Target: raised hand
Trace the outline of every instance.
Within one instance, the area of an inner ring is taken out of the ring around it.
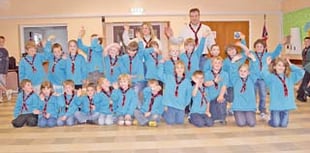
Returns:
[[[84,36],[86,32],[85,28],[83,27],[85,26],[82,26],[79,33],[79,38],[85,37]]]
[[[267,60],[267,65],[271,65],[269,64],[272,62],[272,58],[269,56],[268,55],[266,62]]]
[[[248,56],[252,61],[256,61],[255,55],[251,53],[249,53]]]
[[[124,31],[129,31],[130,28],[128,24],[126,24],[122,27],[124,27]]]
[[[173,32],[172,28],[168,26],[169,27],[165,27],[164,31],[166,36],[168,37],[168,39],[172,37],[173,37]]]
[[[55,35],[52,35],[48,36],[47,40],[49,41],[53,41],[57,38],[56,37]]]

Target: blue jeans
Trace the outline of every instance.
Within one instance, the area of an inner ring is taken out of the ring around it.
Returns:
[[[51,117],[48,118],[48,119],[42,116],[43,117],[39,118],[38,122],[38,126],[42,128],[48,127],[52,127],[56,126],[57,122],[57,118]]]
[[[196,126],[197,127],[202,127],[206,126],[208,127],[213,126],[214,123],[211,117],[209,117],[205,114],[193,113],[191,114],[190,115],[190,123]]]
[[[227,112],[227,103],[225,99],[225,101],[221,103],[217,102],[217,99],[213,99],[215,100],[211,100],[210,105],[210,112],[212,116],[211,116],[213,120],[218,120],[222,121],[226,120]]]
[[[138,108],[140,108],[142,104],[143,100],[143,90],[146,86],[147,82],[146,84],[146,81],[140,81],[133,83],[133,85],[132,85],[134,90],[138,96],[138,100],[139,100],[138,104]]]
[[[268,123],[269,123],[270,126],[275,127],[287,127],[288,125],[289,116],[289,112],[288,110],[285,110],[281,111],[271,111],[271,117]]]
[[[75,112],[74,116],[75,118],[78,122],[79,123],[86,123],[87,120],[92,121],[95,123],[98,123],[98,120],[100,113],[98,112],[85,113],[80,111],[76,111],[78,112]]]
[[[234,111],[234,115],[235,121],[237,125],[237,126],[241,127],[246,126],[254,127],[256,124],[256,115],[254,111]]]
[[[257,91],[258,92],[259,98],[259,109],[260,113],[266,113],[266,87],[265,83],[263,79],[257,79],[257,81],[255,83],[255,91],[257,95]]]
[[[234,96],[233,91],[233,87],[228,87],[226,92],[225,97],[226,101],[230,102],[231,104],[233,102]]]
[[[184,118],[185,114],[184,110],[177,109],[169,106],[168,105],[168,109],[165,113],[164,111],[164,118],[167,124],[171,125],[176,124],[184,124]]]
[[[138,122],[139,124],[140,125],[145,126],[143,125],[148,125],[146,124],[150,121],[156,121],[158,123],[160,120],[160,116],[162,115],[156,114],[152,114],[148,117],[146,117],[145,118],[144,113],[137,109],[137,110],[134,111],[134,116]]]
[[[67,118],[67,119],[63,121],[62,119],[61,121],[61,117],[57,119],[57,126],[65,126],[63,125],[72,126],[74,125],[76,121],[73,115],[68,117]]]

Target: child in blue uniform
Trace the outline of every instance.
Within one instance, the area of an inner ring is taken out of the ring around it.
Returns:
[[[185,111],[185,107],[190,103],[192,88],[190,80],[185,76],[186,72],[186,68],[185,64],[181,61],[180,60],[175,62],[175,72],[172,74],[167,74],[163,73],[163,69],[162,64],[159,70],[159,75],[160,79],[164,84],[165,85],[163,101],[164,109],[164,117],[166,121],[166,123],[170,125],[177,124],[183,124],[184,122]]]
[[[75,92],[74,87],[74,81],[70,80],[65,80],[63,84],[64,86],[64,93],[57,98],[59,98],[58,101],[57,105],[58,115],[57,124],[58,126],[62,126],[66,125],[71,126],[75,124],[76,122],[75,117],[74,119],[74,114],[78,109],[79,100],[78,96]]]
[[[75,112],[74,115],[75,118],[79,124],[85,123],[94,124],[98,124],[98,119],[100,114],[99,112],[101,108],[100,106],[102,102],[103,104],[102,98],[98,97],[96,93],[96,85],[93,83],[89,83],[86,88],[87,95],[83,96],[79,98],[79,102],[78,107],[79,105],[80,110]]]
[[[78,52],[77,41],[73,40],[70,40],[68,44],[69,44],[69,54],[66,61],[66,79],[70,79],[74,81],[75,85],[75,89],[81,89],[83,84],[85,81],[87,74],[87,70],[85,58],[82,55],[78,54]]]
[[[119,55],[121,46],[117,43],[112,43],[107,46],[104,51],[104,59],[103,63],[104,71],[104,75],[109,81],[109,82],[113,83],[117,82],[118,77],[121,73],[120,63],[120,59]]]
[[[295,99],[294,92],[294,85],[303,78],[304,70],[290,63],[288,59],[278,58],[271,60],[273,58],[269,57],[266,59],[269,66],[269,71],[267,65],[263,68],[262,72],[262,77],[266,83],[266,84],[270,90],[270,104],[269,108],[271,112],[269,123],[270,126],[275,127],[287,127],[289,120],[289,111],[296,109]]]
[[[190,109],[190,120],[189,118],[190,123],[198,127],[203,127],[207,126],[208,127],[213,126],[213,119],[212,121],[209,105],[210,107],[210,102],[208,90],[203,84],[204,82],[204,75],[202,71],[195,71],[193,74],[192,79],[195,84],[194,85],[193,91],[192,94],[192,98],[193,102]]]
[[[43,67],[43,61],[44,63],[47,59],[45,54],[43,53],[37,53],[37,49],[36,45],[34,41],[30,41],[26,43],[25,47],[27,55],[20,60],[19,65],[19,80],[30,79],[33,86],[34,90],[35,93],[39,94],[40,92],[40,86],[41,84],[44,80],[46,76],[46,74]]]
[[[243,63],[240,67],[238,63],[234,63],[239,59],[236,59],[237,55],[236,57],[232,59],[232,64],[230,69],[230,74],[232,86],[234,89],[234,98],[232,106],[232,110],[234,111],[234,115],[236,124],[241,127],[246,126],[254,127],[256,124],[256,112],[256,104],[255,87],[255,83],[257,79],[258,75],[258,69],[255,69],[255,65],[252,70],[250,70],[248,65]],[[249,54],[249,56],[253,62],[251,63],[256,64],[258,63],[253,54]]]
[[[218,121],[223,124],[226,124],[226,107],[227,105],[226,100],[224,97],[226,92],[228,81],[228,74],[224,71],[222,69],[223,61],[221,57],[214,57],[216,58],[212,58],[212,70],[209,71],[205,73],[205,81],[204,85],[208,87],[209,87],[210,97],[210,110],[212,117],[213,121]]]
[[[145,64],[144,62],[146,69],[146,74],[145,76],[146,80],[153,79],[159,80],[158,75],[159,64],[162,59],[163,59],[162,54],[159,50],[159,46],[157,42],[158,41],[151,41],[150,44],[150,46],[154,48],[154,51],[148,54],[144,54]]]
[[[212,46],[211,44],[210,51],[210,58],[207,58],[205,62],[204,61],[204,65],[199,69],[203,70],[204,73],[212,69],[212,67],[211,58],[220,56],[220,48],[218,44],[213,44]]]
[[[114,89],[111,96],[111,97],[114,102],[112,102],[116,105],[115,114],[117,118],[118,125],[122,126],[125,125],[129,126],[132,125],[132,119],[133,115],[138,103],[138,97],[136,93],[131,87],[131,76],[128,74],[121,74],[119,77],[118,81],[118,85],[114,84],[115,91]]]
[[[204,51],[205,44],[206,38],[206,34],[204,34],[204,35],[201,39],[199,44],[197,48],[195,48],[196,44],[194,39],[192,38],[187,38],[184,42],[184,46],[185,52],[180,55],[180,59],[185,63],[187,69],[186,72],[187,72],[186,75],[187,78],[191,78],[192,74],[197,70],[199,70],[199,61],[201,56]]]
[[[259,39],[254,42],[254,51],[249,51],[256,56],[255,58],[257,59],[259,63],[257,65],[259,70],[262,71],[262,69],[266,64],[266,60],[269,56],[273,59],[274,59],[279,56],[282,50],[282,46],[280,43],[273,52],[267,52],[266,49],[266,44],[265,40]],[[256,82],[255,87],[256,92],[258,92],[259,100],[259,109],[260,115],[262,119],[266,119],[267,115],[266,117],[266,86],[265,82],[262,77],[260,74]],[[252,67],[252,63],[250,60],[250,67]]]
[[[40,98],[41,100],[39,105],[40,107],[40,113],[38,121],[38,126],[42,128],[48,127],[52,127],[56,126],[57,120],[57,102],[58,98],[57,97],[53,95],[53,85],[48,81],[44,81],[41,85],[40,89],[41,91]]]
[[[110,81],[106,78],[102,77],[98,79],[98,86],[97,93],[98,97],[100,97],[102,102],[101,103],[99,111],[100,115],[99,114],[98,124],[101,125],[112,125],[113,123],[113,113],[115,109],[115,105],[113,105],[113,102],[111,98],[112,93],[114,89],[111,85]]]
[[[163,112],[162,95],[162,89],[158,81],[154,79],[150,79],[148,82],[148,87],[143,90],[144,101],[142,105],[141,109],[136,109],[134,113],[134,115],[139,124],[139,125],[144,126],[146,125],[151,126],[157,126],[160,120],[161,116]]]
[[[171,44],[170,43],[169,50],[169,59],[164,59],[166,60],[164,64],[164,74],[169,74],[173,75],[175,70],[175,65],[176,61],[180,60],[180,47],[179,45]]]
[[[44,51],[47,56],[49,64],[48,71],[48,79],[53,85],[54,91],[56,95],[59,95],[63,93],[63,86],[62,84],[63,82],[66,78],[66,59],[64,59],[63,54],[64,56],[62,47],[60,44],[56,43],[52,45],[52,40],[55,39],[54,36],[50,36],[44,47]]]
[[[85,53],[87,54],[87,63],[86,61],[88,77],[87,78],[88,82],[95,83],[97,83],[97,81],[99,78],[99,77],[103,76],[103,57],[102,55],[103,51],[102,42],[102,38],[98,37],[98,35],[96,34],[92,34],[91,37],[91,45],[89,46],[84,45],[82,41],[83,36],[85,35],[85,30],[83,26],[81,30],[80,29],[79,37],[77,41],[78,47],[79,48]]]
[[[39,108],[39,102],[40,100],[38,96],[34,92],[32,86],[31,81],[27,79],[25,79],[21,81],[20,85],[22,89],[22,92],[19,93],[17,99],[14,110],[14,121],[13,119],[12,124],[15,128],[19,128],[22,127],[26,124],[28,126],[37,126],[38,118],[38,114],[40,113]]]

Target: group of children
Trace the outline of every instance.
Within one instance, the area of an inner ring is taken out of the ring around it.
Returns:
[[[130,41],[127,46],[125,55],[120,55],[120,46],[115,43],[109,45],[103,50],[101,39],[96,35],[91,35],[91,46],[85,46],[81,40],[85,33],[85,29],[81,29],[78,40],[70,40],[67,56],[63,51],[61,45],[57,43],[52,44],[54,37],[49,37],[45,45],[43,53],[37,53],[35,44],[31,41],[26,44],[27,55],[20,60],[19,69],[22,91],[18,95],[12,123],[14,127],[21,127],[25,124],[31,126],[48,127],[90,123],[88,124],[109,125],[115,124],[128,126],[135,124],[153,126],[157,126],[163,118],[168,125],[184,124],[185,108],[189,107],[189,122],[197,127],[212,126],[216,121],[226,125],[227,107],[227,102],[233,102],[231,107],[237,126],[256,126],[256,86],[258,86],[260,100],[259,109],[260,113],[266,113],[265,102],[266,86],[270,89],[270,105],[271,117],[268,125],[275,127],[287,127],[289,111],[296,108],[294,97],[294,84],[298,82],[303,75],[304,71],[290,63],[289,60],[278,57],[282,49],[281,43],[272,53],[266,52],[266,45],[264,41],[259,39],[254,44],[255,51],[249,51],[245,44],[244,37],[234,45],[228,45],[225,50],[227,57],[224,61],[220,55],[220,49],[218,45],[212,45],[210,49],[210,55],[201,67],[199,67],[199,59],[204,52],[205,38],[211,33],[205,32],[197,47],[194,39],[189,38],[184,41],[184,52],[180,54],[180,46],[171,44],[167,55],[161,50],[157,41],[147,41],[137,34],[137,41]],[[45,60],[49,62],[47,82],[44,78],[45,73],[42,64]],[[86,59],[78,53],[78,48],[88,55]],[[237,46],[242,47],[242,52],[238,53]]]

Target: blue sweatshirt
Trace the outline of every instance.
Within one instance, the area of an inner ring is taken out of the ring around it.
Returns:
[[[66,79],[70,79],[73,80],[76,85],[81,85],[86,78],[87,76],[87,69],[85,59],[82,55],[76,54],[78,55],[74,56],[68,55],[66,62]],[[74,61],[74,72],[73,69],[73,62],[71,61]]]
[[[76,111],[78,111],[78,107],[80,103],[79,100],[80,100],[76,95],[76,93],[74,96],[71,102],[70,103],[70,99],[71,99],[73,95],[66,94],[66,97],[64,93],[58,97],[57,109],[58,111],[58,117],[67,116],[65,117],[73,116]],[[67,100],[68,106],[67,108],[66,105],[65,96]]]
[[[19,80],[22,81],[23,79],[27,79],[31,80],[33,86],[37,86],[41,84],[46,78],[46,74],[43,67],[43,61],[44,63],[47,59],[44,53],[37,53],[33,56],[31,56],[27,55],[20,60],[19,65]]]
[[[23,96],[24,92],[20,92],[17,97],[17,98],[14,110],[14,118],[16,118],[21,114],[30,114],[35,110],[39,110],[39,104],[40,100],[37,94],[34,93],[34,92],[29,95],[24,94]],[[23,98],[26,101],[24,102],[23,102]],[[24,103],[24,106],[23,104]]]
[[[195,71],[199,70],[199,64],[200,58],[202,54],[204,51],[205,44],[206,38],[202,37],[199,44],[198,48],[191,53],[193,54],[188,54],[185,52],[180,55],[180,59],[183,61],[186,66],[186,77],[190,79]],[[190,68],[189,66],[190,63]]]
[[[98,105],[99,109],[99,112],[102,114],[109,115],[113,113],[112,110],[116,109],[115,108],[113,104],[112,103],[112,108],[110,108],[110,101],[112,101],[110,97],[104,93],[102,92],[100,92],[96,94],[96,96],[101,102],[99,106]]]
[[[143,90],[144,101],[141,107],[141,112],[145,113],[147,112],[151,112],[151,114],[156,114],[161,115],[163,113],[164,109],[163,102],[162,104],[163,96],[162,97],[161,93],[156,94],[158,95],[154,95],[154,100],[152,104],[151,102],[152,96],[152,92],[150,88],[148,87]]]
[[[79,103],[78,105],[80,109],[81,107],[81,110],[80,111],[86,114],[88,114],[96,112],[100,112],[100,107],[103,102],[101,98],[102,97],[97,96],[97,94],[95,94],[92,99],[91,101],[88,97],[89,96],[85,96],[79,97]],[[95,106],[95,110],[90,110],[90,105],[94,105]]]
[[[138,104],[138,97],[134,90],[130,88],[129,88],[126,93],[125,90],[123,95],[123,92],[119,89],[113,90],[111,97],[111,98],[116,106],[116,111],[115,109],[116,116],[123,116],[128,114],[132,116],[133,116],[134,111],[136,108]],[[122,96],[124,95],[124,97]]]
[[[51,47],[52,45],[51,41],[47,41],[47,42],[44,48],[44,51],[47,57],[48,63],[49,61],[48,74],[48,80],[54,85],[60,86],[66,78],[66,60],[68,59],[64,59],[61,57],[58,59],[53,55]]]
[[[53,95],[49,98],[50,97],[45,97],[45,99],[49,101],[45,102],[44,99],[42,102],[41,98],[39,104],[39,109],[41,113],[39,117],[43,117],[42,114],[44,110],[45,106],[46,103],[46,113],[49,113],[50,114],[50,118],[51,117],[57,118],[58,112],[57,108],[58,98],[57,96],[53,96]]]
[[[286,97],[285,95],[284,88],[285,90],[284,86],[279,78],[274,74],[269,72],[267,65],[266,65],[261,72],[261,75],[264,80],[265,81],[267,86],[270,90],[270,106],[269,106],[271,111],[278,111],[291,110],[296,109],[295,99],[294,90],[294,85],[300,80],[301,80],[304,74],[304,70],[294,65],[290,65],[291,70],[291,74],[287,78],[285,75],[285,83],[288,91],[288,95]],[[279,74],[280,78],[284,79],[284,74]]]
[[[227,72],[226,72],[222,70],[221,69],[219,76],[220,74],[220,81],[217,86],[215,85],[209,87],[210,99],[212,100],[216,99],[219,95],[222,87],[225,86],[227,86],[229,79],[228,81],[228,76]],[[205,81],[211,81],[215,79],[214,75],[213,74],[211,69],[210,71],[206,72],[204,76],[205,76]]]
[[[87,54],[87,73],[96,71],[103,72],[103,48],[99,43],[97,38],[92,39],[91,44],[91,46],[85,46],[82,41],[83,40],[79,38],[77,42],[78,43],[78,47],[85,53]]]
[[[121,57],[118,56],[115,58],[114,59],[108,55],[109,56],[105,56],[104,59],[103,63],[104,69],[104,74],[107,79],[112,83],[118,82],[117,81],[118,77],[121,73],[121,62],[120,64]]]
[[[207,109],[207,103],[211,102],[210,101],[209,95],[208,88],[204,87],[200,87],[200,89],[198,90],[196,95],[194,96],[192,96],[192,102],[193,102],[191,107],[190,109],[190,113],[192,113],[205,114],[205,113]],[[202,94],[202,93],[204,94],[204,99]]]
[[[185,108],[190,102],[191,97],[192,89],[191,83],[189,79],[185,77],[185,78],[179,85],[178,90],[176,90],[177,85],[175,77],[175,75],[171,74],[164,74],[163,71],[163,66],[164,65],[160,64],[159,73],[159,75],[158,75],[160,79],[165,85],[163,100],[163,105],[166,106],[172,107],[180,110],[184,110]],[[180,82],[181,78],[179,77],[177,77],[177,81]]]

